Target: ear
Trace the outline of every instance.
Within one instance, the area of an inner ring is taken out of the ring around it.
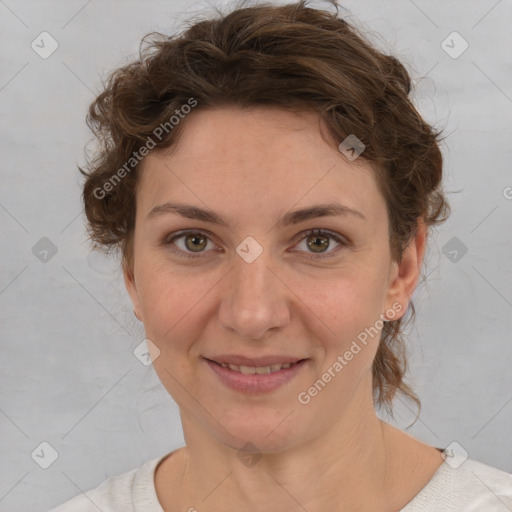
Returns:
[[[126,289],[131,299],[134,309],[134,313],[139,321],[143,322],[142,315],[141,315],[139,299],[133,272],[127,265],[123,265],[123,275]]]
[[[400,313],[394,318],[396,320],[405,314],[411,298],[418,282],[420,274],[426,246],[427,229],[421,218],[418,222],[418,226],[415,237],[411,241],[403,253],[402,261],[399,263],[394,260],[391,275],[391,280],[387,295],[386,304],[388,308],[392,308],[392,304],[401,303]]]

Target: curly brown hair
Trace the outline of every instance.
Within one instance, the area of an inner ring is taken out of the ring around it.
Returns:
[[[390,250],[395,261],[401,261],[403,251],[414,237],[420,221],[428,227],[446,220],[450,209],[442,191],[442,157],[439,146],[440,134],[422,119],[410,100],[411,79],[405,67],[394,57],[377,50],[360,31],[339,17],[337,4],[335,13],[307,7],[306,0],[283,6],[262,5],[238,8],[227,14],[194,22],[178,35],[168,36],[153,31],[142,40],[138,59],[112,72],[99,95],[90,106],[86,121],[100,144],[94,156],[80,172],[84,175],[83,196],[89,236],[94,248],[106,251],[121,249],[123,269],[133,270],[133,239],[136,205],[136,189],[140,162],[149,149],[161,150],[174,147],[187,123],[186,113],[192,110],[225,107],[277,106],[294,112],[311,111],[318,113],[334,140],[342,141],[352,133],[366,146],[362,157],[372,164],[388,208]],[[407,366],[403,333],[404,317],[385,322],[380,343],[372,366],[374,401],[392,413],[391,405],[397,389],[421,406],[419,399],[404,379]],[[412,302],[408,310],[409,320],[415,316]]]

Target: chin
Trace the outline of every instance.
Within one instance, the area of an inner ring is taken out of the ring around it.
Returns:
[[[237,451],[241,455],[244,453],[254,453],[256,454],[263,453],[267,454],[272,453],[279,453],[291,448],[290,439],[286,440],[272,440],[265,436],[267,434],[258,433],[252,434],[248,431],[247,434],[238,436],[231,438],[225,440],[224,444]]]
[[[249,451],[269,453],[278,453],[290,448],[300,443],[301,434],[294,427],[293,422],[288,422],[281,417],[276,421],[274,416],[265,419],[260,416],[258,420],[247,421],[223,422],[226,431],[218,429],[218,425],[215,426],[217,433],[216,437],[224,444],[237,451],[243,449]]]

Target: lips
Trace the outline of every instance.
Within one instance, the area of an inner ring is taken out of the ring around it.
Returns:
[[[308,359],[298,359],[294,357],[275,356],[252,358],[231,356],[217,356],[213,359],[204,357],[202,358],[221,382],[233,390],[246,394],[255,395],[273,392],[294,378],[307,364]],[[235,364],[231,361],[241,362],[249,362],[249,364]]]

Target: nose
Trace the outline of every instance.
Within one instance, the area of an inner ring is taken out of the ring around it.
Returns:
[[[276,271],[270,267],[269,259],[264,251],[254,262],[248,263],[240,257],[236,257],[231,270],[223,281],[222,296],[219,312],[219,320],[224,328],[235,332],[240,337],[254,340],[263,339],[268,331],[283,328],[290,321],[289,296],[287,288],[279,278]]]

